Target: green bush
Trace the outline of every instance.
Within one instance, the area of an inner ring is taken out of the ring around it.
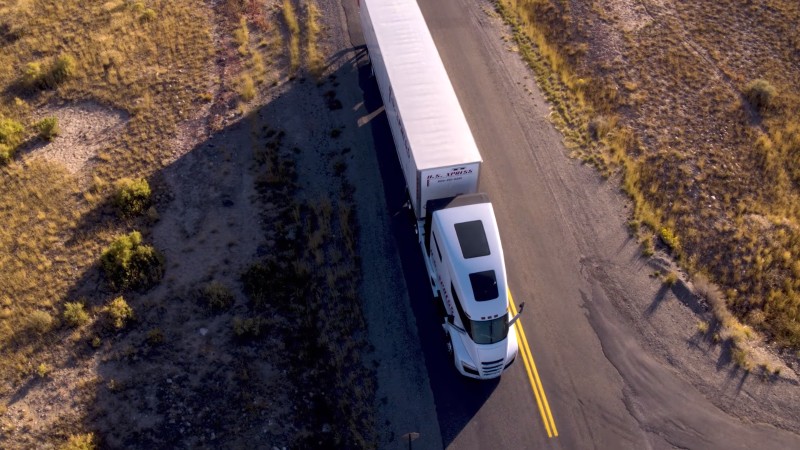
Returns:
[[[745,95],[750,104],[754,107],[762,111],[769,108],[777,94],[776,88],[769,82],[763,79],[757,79],[748,84],[745,91]]]
[[[659,232],[659,236],[661,240],[669,249],[674,251],[678,250],[679,246],[679,241],[677,237],[672,230],[666,227],[662,227]]]
[[[28,63],[23,70],[22,80],[22,84],[26,87],[34,89],[41,89],[54,88],[76,74],[77,65],[75,58],[69,55],[60,55],[50,63],[47,70],[40,61]]]
[[[60,55],[55,61],[51,67],[50,76],[52,78],[53,86],[61,83],[74,76],[77,65],[74,57],[67,55]]]
[[[4,165],[10,162],[15,152],[14,149],[6,144],[0,143],[0,166]]]
[[[121,215],[126,216],[131,216],[139,214],[147,209],[150,203],[151,191],[149,184],[146,179],[140,179],[122,178],[115,183],[115,191],[113,201]]]
[[[46,72],[42,66],[41,62],[29,62],[25,67],[23,71],[22,82],[27,87],[40,89],[45,87],[44,85],[46,76]]]
[[[36,373],[38,377],[42,379],[46,378],[51,374],[53,369],[49,364],[45,363],[41,363],[37,366],[36,371]]]
[[[0,144],[4,144],[12,148],[17,146],[22,141],[24,129],[23,125],[19,122],[12,119],[4,118],[0,118]]]
[[[116,329],[122,329],[129,321],[133,319],[133,310],[124,299],[124,298],[120,296],[112,300],[105,308],[110,325]]]
[[[83,304],[79,302],[66,302],[63,317],[67,324],[73,327],[81,326],[89,321],[89,316]]]
[[[39,136],[43,139],[50,141],[54,140],[56,136],[60,134],[60,131],[58,123],[58,119],[55,117],[48,117],[41,120],[35,124],[35,127],[38,132]]]
[[[112,288],[124,290],[128,288],[139,289],[147,289],[162,279],[164,262],[163,256],[151,246],[142,244],[142,236],[137,230],[127,235],[118,237],[101,255],[101,266]]]
[[[21,143],[23,136],[24,128],[22,124],[12,119],[4,118],[0,118],[0,165],[4,165],[11,161],[13,157],[17,147]]]

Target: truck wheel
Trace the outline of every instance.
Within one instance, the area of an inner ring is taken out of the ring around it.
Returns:
[[[443,318],[446,317],[446,312],[444,306],[444,305],[441,294],[435,296],[434,299],[436,306],[436,311],[439,316]]]

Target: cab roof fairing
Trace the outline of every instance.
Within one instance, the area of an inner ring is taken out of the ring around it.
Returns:
[[[454,285],[465,312],[472,320],[488,320],[507,313],[508,304],[507,281],[503,252],[495,217],[491,203],[481,203],[472,205],[443,209],[433,212],[437,217],[435,231],[440,238],[437,242],[442,246],[446,246],[446,251],[450,256],[451,273],[455,275]],[[464,259],[454,224],[473,221],[480,220],[483,224],[490,252],[489,255]],[[476,302],[469,274],[494,269],[497,282],[498,297],[493,300]]]

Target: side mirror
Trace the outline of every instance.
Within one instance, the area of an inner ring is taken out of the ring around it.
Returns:
[[[447,323],[453,323],[454,317],[453,315],[447,315],[446,318]]]
[[[523,301],[519,306],[519,310],[517,314],[509,321],[509,327],[513,326],[513,325],[520,317],[524,308],[525,303]]]

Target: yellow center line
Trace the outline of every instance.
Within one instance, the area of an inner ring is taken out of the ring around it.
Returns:
[[[517,333],[520,350],[529,380],[547,433],[549,438],[557,437],[558,433],[536,366],[527,341],[525,333],[520,320],[514,323]],[[509,305],[512,316],[518,314],[510,290],[508,291],[509,301]]]

